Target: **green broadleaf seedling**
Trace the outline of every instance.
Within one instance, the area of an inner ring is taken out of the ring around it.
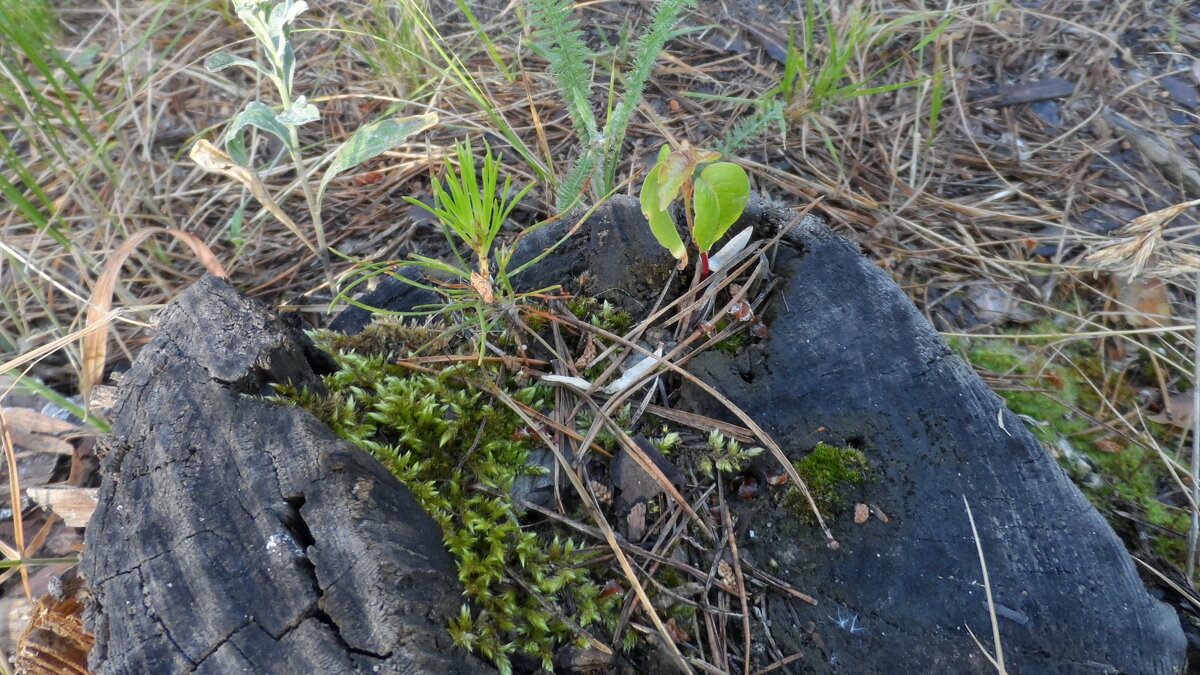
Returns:
[[[749,179],[743,168],[731,162],[719,162],[721,154],[692,146],[685,140],[679,149],[672,151],[668,145],[662,147],[656,164],[645,177],[640,196],[642,210],[657,241],[678,260],[681,270],[688,264],[688,253],[669,211],[671,204],[678,198],[682,198],[689,235],[699,252],[701,278],[709,274],[708,252],[740,216],[749,199]]]

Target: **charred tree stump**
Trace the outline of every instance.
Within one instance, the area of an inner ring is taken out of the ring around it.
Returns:
[[[471,673],[491,670],[453,647],[445,626],[462,602],[453,561],[442,546],[440,529],[420,508],[409,492],[375,460],[343,440],[304,410],[272,404],[260,398],[274,381],[321,389],[318,372],[328,367],[328,357],[313,348],[305,336],[266,308],[239,295],[226,281],[208,276],[186,291],[163,313],[159,331],[122,379],[111,434],[103,440],[103,483],[98,507],[88,529],[82,569],[91,596],[84,623],[97,637],[89,664],[96,673],[239,672],[402,672]]]
[[[985,554],[1009,673],[1178,673],[1186,667],[1186,643],[1176,612],[1148,592],[1121,541],[1032,434],[965,362],[954,354],[899,287],[852,244],[810,218],[792,228],[789,209],[754,198],[733,232],[751,225],[759,237],[774,236],[782,227],[784,244],[773,256],[772,270],[783,282],[764,312],[769,336],[751,341],[735,355],[712,349],[693,358],[687,368],[753,416],[795,461],[803,458],[820,442],[856,448],[864,453],[874,478],[860,496],[885,516],[856,524],[853,509],[828,515],[840,548],[831,551],[817,526],[777,499],[735,501],[743,559],[819,599],[817,607],[785,597],[770,597],[765,616],[780,654],[796,658],[785,669],[799,673],[994,672],[967,629],[991,646],[991,627],[978,556],[962,498],[970,499]],[[638,316],[651,304],[674,262],[653,239],[635,198],[618,197],[603,205],[567,244],[517,279],[528,290],[593,275],[587,291],[620,304]],[[389,279],[362,300],[371,305],[402,311],[429,300],[411,287]],[[526,238],[513,257],[526,261],[552,245],[574,223],[567,218]],[[737,423],[722,404],[684,382],[679,406]],[[370,314],[353,307],[333,324],[348,333],[362,329]]]
[[[785,280],[765,316],[771,333],[735,356],[712,350],[694,358],[689,369],[753,415],[796,460],[820,443],[858,448],[869,461],[874,476],[859,496],[887,516],[856,523],[852,507],[830,515],[839,550],[828,550],[819,530],[779,504],[747,503],[738,516],[757,535],[740,544],[744,557],[821,600],[818,606],[787,600],[772,603],[767,615],[783,653],[803,653],[792,672],[994,672],[968,631],[992,649],[989,607],[964,497],[970,502],[985,554],[1007,667],[1013,673],[1178,673],[1185,668],[1186,643],[1175,611],[1149,594],[1120,539],[1023,423],[943,341],[895,282],[851,243],[812,222],[795,228],[791,250],[780,251],[774,270]],[[698,412],[729,416],[721,406],[693,388],[684,388],[683,403]]]

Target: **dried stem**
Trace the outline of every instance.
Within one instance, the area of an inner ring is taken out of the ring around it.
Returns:
[[[1186,572],[1189,583],[1196,589],[1195,569],[1197,542],[1200,537],[1200,483],[1198,479],[1200,475],[1200,387],[1200,324],[1200,271],[1195,273],[1194,286],[1194,318],[1195,338],[1193,361],[1192,412],[1191,420],[1192,434],[1191,479],[1191,500],[1192,514],[1188,537],[1188,552],[1186,564]]]

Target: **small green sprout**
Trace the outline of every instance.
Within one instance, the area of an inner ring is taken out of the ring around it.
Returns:
[[[483,301],[490,304],[495,302],[491,261],[493,243],[511,212],[532,187],[532,183],[510,198],[511,176],[506,177],[501,187],[498,183],[500,162],[491,155],[490,148],[485,147],[482,170],[477,175],[472,147],[469,140],[455,145],[461,173],[455,171],[454,164],[447,160],[443,182],[433,181],[435,206],[430,206],[414,197],[404,197],[407,202],[425,210],[437,218],[448,231],[447,238],[453,250],[457,251],[451,233],[470,249],[475,256],[476,270],[470,270],[467,261],[460,259],[462,267],[445,266],[427,257],[414,255],[414,259],[428,266],[447,271],[462,278]],[[503,290],[511,291],[511,283],[507,278],[505,265],[501,264],[498,272]],[[507,263],[507,252],[501,252],[501,263]]]
[[[722,157],[719,153],[694,147],[685,140],[678,150],[672,151],[668,145],[662,147],[656,164],[645,177],[640,198],[642,209],[658,242],[680,261],[679,268],[683,269],[689,260],[687,250],[669,213],[670,204],[682,196],[689,233],[700,254],[700,273],[702,277],[709,275],[708,252],[740,216],[749,199],[749,180],[745,171],[735,163],[715,161]]]
[[[742,463],[754,458],[763,452],[763,448],[757,446],[748,448],[744,448],[739,442],[731,438],[725,438],[719,431],[713,430],[707,440],[707,452],[700,458],[700,469],[711,474],[714,470],[725,473],[735,473],[741,471]]]

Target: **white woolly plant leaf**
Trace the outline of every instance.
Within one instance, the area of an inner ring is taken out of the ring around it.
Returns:
[[[277,115],[277,119],[280,123],[291,126],[297,126],[320,120],[320,115],[318,109],[313,105],[307,102],[307,97],[301,94],[294,103],[281,113]]]
[[[377,156],[400,145],[411,135],[426,130],[438,122],[438,116],[432,112],[421,115],[399,118],[385,118],[365,125],[356,130],[337,150],[319,185],[317,199],[319,203],[328,184],[334,177],[366,160]]]
[[[223,52],[219,52],[209,56],[205,61],[205,68],[211,72],[216,72],[223,69],[234,66],[242,66],[254,69],[265,75],[269,76],[271,73],[256,62],[250,59]]]
[[[230,127],[226,132],[224,142],[228,153],[237,163],[247,166],[249,161],[243,133],[243,129],[247,126],[253,126],[263,130],[275,136],[282,142],[291,149],[290,133],[285,125],[278,120],[278,115],[268,106],[256,100],[247,105],[245,109],[235,117]]]

